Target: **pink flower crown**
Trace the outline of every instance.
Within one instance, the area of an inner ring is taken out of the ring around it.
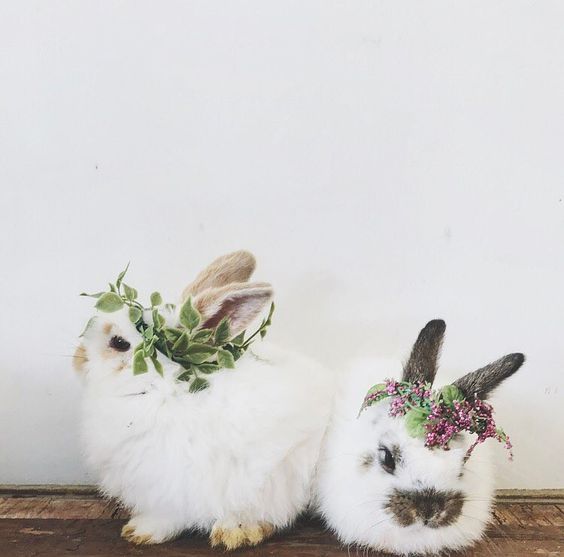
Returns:
[[[448,385],[437,391],[432,391],[430,383],[412,383],[388,379],[383,383],[375,385],[368,391],[359,413],[368,407],[385,399],[392,398],[388,414],[393,417],[404,416],[408,433],[413,437],[425,438],[425,447],[433,448],[438,447],[449,451],[449,443],[456,434],[465,431],[478,436],[466,452],[465,461],[469,458],[475,447],[491,437],[504,444],[509,452],[509,458],[512,459],[512,445],[508,436],[501,428],[497,427],[493,415],[493,406],[476,397],[473,401],[466,400],[462,392],[454,385]]]

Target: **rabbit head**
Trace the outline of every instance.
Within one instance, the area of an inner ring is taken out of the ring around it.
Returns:
[[[259,282],[252,283],[248,282],[255,268],[255,257],[247,251],[238,251],[222,256],[215,260],[198,275],[195,280],[186,287],[181,297],[181,303],[191,297],[193,306],[201,313],[200,328],[215,328],[224,317],[229,320],[231,336],[235,336],[246,328],[256,318],[272,299],[273,293],[271,284]],[[129,319],[127,308],[111,313],[97,313],[90,321],[75,352],[73,360],[75,369],[90,376],[122,376],[132,377],[131,370],[134,349],[142,340],[142,336]],[[177,327],[179,323],[179,306],[175,309],[163,309],[161,313],[169,327]],[[163,354],[159,354],[159,358],[166,368],[177,370],[179,366],[166,358]],[[144,321],[150,324],[152,319],[150,310],[144,312]]]
[[[489,520],[493,494],[493,479],[488,457],[489,444],[481,445],[468,460],[464,457],[474,438],[465,432],[457,434],[449,444],[449,450],[425,447],[425,439],[411,436],[406,428],[405,417],[389,415],[391,400],[383,400],[369,407],[356,419],[359,401],[350,399],[337,415],[327,439],[325,454],[320,467],[319,488],[319,503],[326,520],[344,542],[357,544],[398,554],[433,553],[461,548],[480,538]],[[403,369],[402,381],[433,383],[437,369],[437,363],[446,326],[443,320],[433,320],[422,329]],[[510,354],[457,380],[455,384],[470,401],[474,396],[484,399],[503,381],[517,371],[524,361],[523,354]]]

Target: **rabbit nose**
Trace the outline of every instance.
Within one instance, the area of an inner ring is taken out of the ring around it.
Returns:
[[[428,528],[436,528],[454,523],[461,513],[464,500],[462,493],[455,491],[441,491],[431,488],[416,490],[394,490],[388,501],[387,508],[393,515],[396,521],[402,526],[409,526],[420,520]]]
[[[429,524],[433,524],[435,520],[439,518],[444,512],[444,506],[442,502],[437,502],[431,499],[423,500],[417,505],[416,504],[417,515],[422,521],[425,526],[428,526]]]
[[[432,528],[436,528],[449,525],[456,521],[461,512],[463,503],[463,495],[459,492],[444,492],[432,489],[428,490],[423,490],[414,500],[417,515],[425,526]]]

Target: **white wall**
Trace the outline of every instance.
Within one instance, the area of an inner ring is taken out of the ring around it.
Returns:
[[[564,107],[564,4],[560,2],[321,2],[149,2],[3,1],[0,5],[0,260],[0,483],[78,483],[91,481],[82,465],[76,436],[80,386],[72,371],[69,357],[92,306],[77,293],[101,288],[131,259],[130,281],[146,294],[157,287],[171,299],[204,263],[223,252],[246,246],[259,256],[258,277],[276,284],[279,309],[271,335],[339,365],[358,353],[404,356],[426,320],[441,316],[449,323],[442,365],[451,375],[466,372],[511,351],[525,351],[527,365],[498,392],[498,419],[514,438],[516,461],[510,465],[499,448],[500,487],[564,487],[564,467],[558,441],[564,424],[562,388],[564,353]]]

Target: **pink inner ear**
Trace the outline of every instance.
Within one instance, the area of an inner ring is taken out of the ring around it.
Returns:
[[[218,326],[221,320],[225,317],[229,320],[230,324],[237,320],[237,314],[241,307],[243,301],[242,299],[228,298],[222,302],[218,311],[207,319],[201,326],[203,328],[208,328],[213,329]]]
[[[201,327],[214,329],[224,317],[228,319],[232,335],[235,336],[248,326],[259,314],[264,308],[272,296],[272,290],[269,288],[256,288],[233,292],[225,296],[214,313],[205,317]],[[205,315],[205,310],[201,312]]]

